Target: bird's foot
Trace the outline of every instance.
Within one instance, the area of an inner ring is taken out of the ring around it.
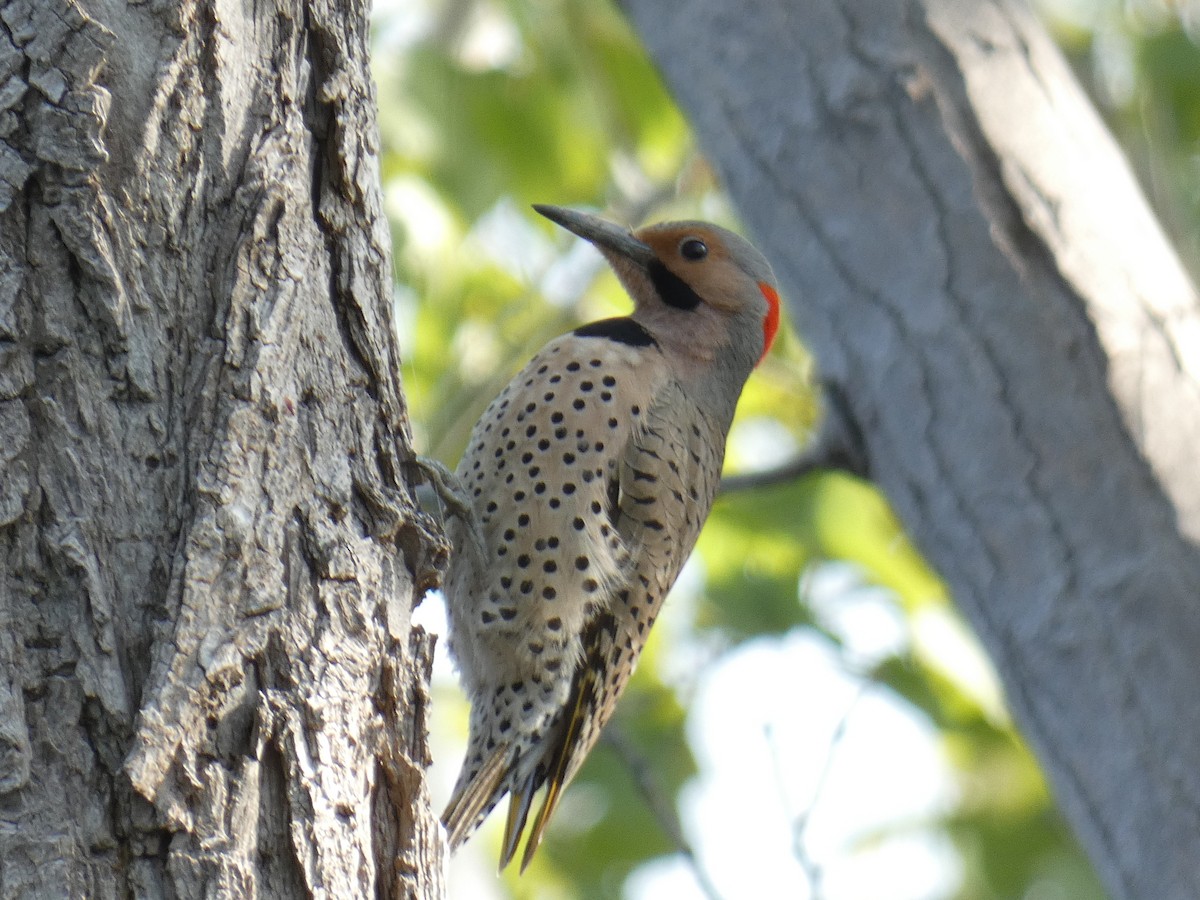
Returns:
[[[446,466],[436,459],[415,454],[404,463],[418,472],[420,481],[431,489],[448,514],[458,519],[463,524],[475,548],[482,556],[485,546],[479,521],[473,505],[465,488],[459,478]]]

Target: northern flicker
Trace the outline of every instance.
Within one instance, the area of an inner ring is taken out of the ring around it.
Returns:
[[[594,216],[559,207],[536,206],[538,212],[593,244],[606,258],[635,303],[632,315],[589,323],[548,343],[492,402],[476,425],[457,473],[472,521],[450,520],[452,554],[444,585],[450,625],[450,648],[472,707],[466,759],[443,818],[452,850],[464,842],[506,793],[511,794],[500,864],[506,866],[517,849],[536,790],[547,788],[524,849],[522,871],[527,866],[563,791],[599,737],[635,666],[649,630],[698,537],[717,492],[728,429],[744,382],[771,345],[779,323],[779,301],[771,268],[765,258],[740,236],[712,224],[690,221],[656,224],[633,233]]]

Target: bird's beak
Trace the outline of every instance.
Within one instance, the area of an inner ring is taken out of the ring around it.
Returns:
[[[549,205],[534,204],[534,210],[566,229],[592,243],[600,249],[630,260],[645,270],[656,257],[652,248],[638,239],[628,230],[599,217],[571,209]]]

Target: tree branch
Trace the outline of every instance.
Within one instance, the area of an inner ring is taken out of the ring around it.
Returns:
[[[793,458],[778,467],[723,477],[718,493],[723,494],[772,486],[793,481],[817,470],[842,470],[863,478],[868,478],[867,458],[862,435],[852,414],[845,394],[833,384],[827,384],[824,391],[825,403],[825,414],[820,427],[808,446]]]
[[[702,892],[712,900],[723,900],[722,896],[710,879],[700,862],[698,855],[685,836],[674,804],[655,779],[650,765],[617,723],[610,723],[603,733],[602,739],[619,757],[629,772],[636,786],[664,833],[688,864]]]

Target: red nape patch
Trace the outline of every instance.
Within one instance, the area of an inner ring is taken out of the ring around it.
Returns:
[[[759,363],[766,356],[772,345],[778,330],[780,319],[780,299],[778,294],[772,286],[765,282],[759,282],[758,287],[768,303],[769,310],[763,320],[764,340],[764,348]]]

